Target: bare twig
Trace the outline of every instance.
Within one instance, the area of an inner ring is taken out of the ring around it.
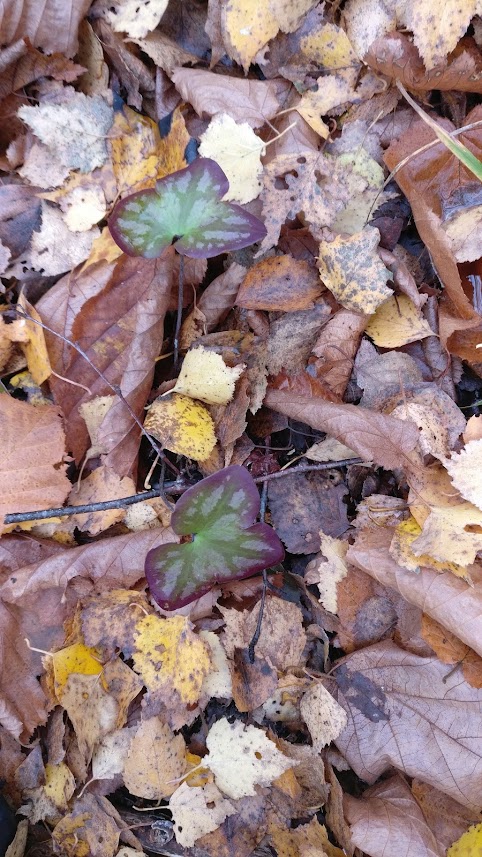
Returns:
[[[161,496],[159,488],[143,492],[124,498],[102,502],[25,512],[7,514],[3,520],[6,525],[21,523],[25,521],[42,520],[54,517],[70,516],[76,514],[82,514],[127,506]],[[338,462],[331,462],[302,466],[289,470],[285,470],[255,478],[254,481],[259,484],[268,483],[270,480],[312,471],[321,471],[363,462],[360,458],[355,459],[348,459]],[[178,480],[164,483],[163,488],[164,492],[171,495],[183,494],[192,485],[184,484]]]

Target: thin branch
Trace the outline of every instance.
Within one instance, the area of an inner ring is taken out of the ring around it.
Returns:
[[[4,521],[5,525],[10,525],[30,521],[43,520],[54,517],[70,516],[76,514],[82,514],[111,509],[121,508],[150,499],[162,496],[157,488],[130,496],[113,500],[74,506],[70,506],[26,512],[13,513],[5,515]],[[356,464],[363,463],[361,458],[352,458],[337,462],[329,462],[302,466],[289,470],[285,470],[255,478],[254,481],[258,484],[266,483],[270,480],[312,471],[321,471],[345,466],[349,464]],[[179,481],[164,483],[164,491],[168,494],[175,495],[182,494],[192,486],[188,484],[183,484]]]

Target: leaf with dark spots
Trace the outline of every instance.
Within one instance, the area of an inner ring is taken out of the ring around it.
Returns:
[[[352,705],[358,710],[369,720],[376,723],[382,720],[388,720],[389,718],[385,710],[386,701],[386,697],[381,688],[372,682],[369,678],[358,672],[351,673],[344,663],[335,672],[335,676],[338,686],[342,692],[347,702]]]

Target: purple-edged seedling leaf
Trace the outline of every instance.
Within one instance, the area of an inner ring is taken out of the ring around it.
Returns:
[[[109,227],[113,238],[123,251],[129,255],[157,258],[167,246],[173,244],[180,254],[195,258],[209,258],[222,253],[243,248],[263,239],[267,231],[259,219],[243,210],[239,205],[221,201],[230,185],[223,171],[214,160],[199,158],[184,169],[171,174],[157,181],[155,188],[143,190],[132,194],[117,203],[109,220]]]
[[[243,578],[272,566],[284,558],[284,550],[280,540],[272,528],[263,523],[253,523],[259,512],[260,504],[259,494],[253,479],[244,467],[233,465],[208,477],[185,492],[178,502],[172,516],[171,526],[178,535],[185,536],[193,534],[193,541],[182,544],[167,544],[154,549],[147,554],[145,572],[152,596],[163,609],[173,610],[191,602],[218,583]]]

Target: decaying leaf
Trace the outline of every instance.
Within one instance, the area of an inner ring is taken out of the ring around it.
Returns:
[[[230,798],[236,799],[251,795],[256,795],[255,785],[268,785],[283,773],[296,765],[294,760],[289,759],[277,750],[276,746],[261,729],[251,725],[245,726],[238,720],[231,725],[226,718],[222,718],[211,727],[205,743],[210,754],[203,761],[214,774],[218,788]]]
[[[150,407],[144,423],[145,430],[152,435],[167,449],[178,454],[201,461],[207,459],[215,447],[216,442],[213,420],[206,408],[188,396],[177,393],[173,393],[168,396],[158,398]]]
[[[172,813],[176,834],[176,838],[180,845],[186,848],[192,847],[197,839],[217,829],[225,818],[237,812],[236,807],[227,799],[223,795],[214,783],[209,783],[202,787],[189,787],[186,783],[182,783],[172,796],[169,802],[169,808]]]
[[[338,236],[331,242],[324,241],[320,245],[319,270],[321,279],[345,308],[367,314],[374,313],[380,305],[393,294],[386,284],[390,274],[375,252],[379,242],[379,230],[366,226],[363,231],[346,239]]]
[[[209,351],[202,346],[199,346],[190,350],[185,356],[180,373],[173,391],[179,394],[203,401],[208,404],[226,404],[233,398],[235,384],[244,370],[245,366],[228,367],[219,354]]]
[[[347,718],[345,712],[323,685],[318,683],[309,688],[303,696],[300,705],[300,713],[308,728],[311,735],[314,749],[319,751],[338,737],[347,724]]]
[[[153,717],[142,721],[132,738],[128,748],[123,773],[124,784],[132,794],[151,800],[159,800],[167,798],[175,792],[178,786],[178,778],[182,777],[186,768],[185,743],[181,735],[174,735],[170,728],[157,717]]]

